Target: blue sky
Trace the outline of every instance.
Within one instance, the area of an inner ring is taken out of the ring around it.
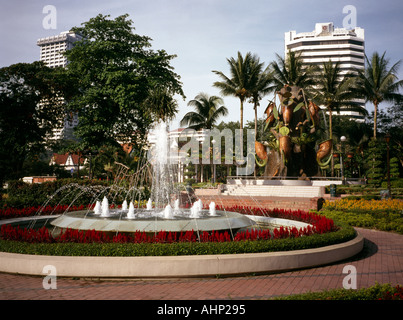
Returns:
[[[334,22],[335,27],[342,27],[344,17],[343,10],[344,5],[354,5],[357,11],[357,26],[365,28],[366,55],[370,55],[375,51],[382,53],[386,50],[389,58],[394,63],[403,58],[403,17],[403,0],[338,0],[290,0],[286,1],[256,0],[83,0],[12,0],[0,0],[0,68],[19,62],[32,62],[39,59],[39,47],[35,46],[38,38],[54,35],[79,25],[100,13],[110,14],[112,18],[127,12],[134,23],[135,32],[153,38],[152,45],[154,49],[164,49],[170,54],[179,56],[171,62],[181,79],[187,100],[178,99],[180,110],[171,127],[177,127],[179,121],[185,113],[191,110],[186,104],[200,92],[205,92],[211,95],[219,95],[218,90],[211,86],[218,78],[210,71],[218,70],[228,73],[226,58],[236,56],[238,51],[244,54],[249,51],[256,54],[267,64],[274,60],[276,53],[284,55],[284,32],[295,30],[299,32],[313,31],[316,22]],[[55,31],[43,29],[42,21],[46,15],[41,12],[45,5],[54,5],[57,10],[57,22]],[[233,98],[224,97],[224,101],[231,114],[222,120],[230,121],[239,121],[239,101]],[[251,105],[246,104],[244,114],[244,120],[253,120],[254,114]],[[399,71],[399,78],[403,79],[403,64]],[[372,105],[367,105],[369,111],[373,110]],[[258,115],[262,115],[264,108],[262,107]]]

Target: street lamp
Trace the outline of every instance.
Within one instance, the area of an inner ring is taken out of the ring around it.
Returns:
[[[345,185],[344,168],[343,161],[343,157],[344,147],[343,143],[347,140],[345,136],[342,136],[340,139],[341,143],[341,147],[340,160],[340,166],[342,182],[342,185]]]
[[[212,153],[213,169],[213,183],[216,183],[216,165],[214,161],[214,148],[216,141],[214,138],[211,142],[212,142],[213,146]]]
[[[388,190],[389,196],[391,199],[392,195],[391,192],[390,175],[390,142],[391,136],[389,132],[385,135],[385,140],[387,144],[387,170],[388,186]]]

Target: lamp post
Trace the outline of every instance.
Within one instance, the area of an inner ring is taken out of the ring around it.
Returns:
[[[216,141],[214,138],[212,141],[213,146],[212,149],[212,153],[213,169],[213,183],[216,183],[216,165],[214,161],[214,148]]]
[[[391,136],[389,132],[388,132],[385,137],[385,140],[387,144],[387,172],[388,186],[388,190],[389,196],[391,199],[392,195],[391,192],[390,175],[390,140]]]
[[[344,168],[343,159],[344,145],[343,143],[347,140],[345,136],[343,136],[340,138],[341,144],[340,162],[340,168],[342,181],[342,185],[345,185]]]

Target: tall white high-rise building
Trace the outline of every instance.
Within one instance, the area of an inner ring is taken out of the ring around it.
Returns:
[[[52,67],[65,67],[68,63],[67,58],[63,54],[64,52],[73,48],[75,42],[83,38],[79,35],[70,31],[65,31],[58,35],[42,38],[37,40],[37,44],[40,48],[40,60],[45,62],[47,66]]]
[[[335,28],[333,22],[316,23],[314,31],[298,33],[294,31],[285,32],[285,54],[290,50],[300,53],[304,65],[316,65],[322,69],[324,63],[330,60],[334,62],[340,61],[340,65],[342,76],[357,69],[365,69],[365,50],[364,29],[357,27],[351,30],[343,28]],[[349,115],[350,117],[362,120],[363,118],[359,113],[350,111],[342,111],[340,115]],[[364,100],[358,99],[353,101],[365,108]]]
[[[66,31],[57,35],[38,39],[37,44],[40,48],[40,61],[42,61],[48,66],[52,68],[57,67],[66,67],[68,63],[67,57],[63,53],[73,48],[75,42],[83,39],[80,35],[70,31]],[[67,114],[64,120],[63,128],[53,130],[53,136],[49,139],[56,140],[63,138],[73,139],[73,135],[72,133],[74,128],[78,123],[78,114],[76,113]]]

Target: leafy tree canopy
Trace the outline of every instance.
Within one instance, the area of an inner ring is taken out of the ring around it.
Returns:
[[[55,128],[59,127],[64,114],[63,102],[60,98],[61,92],[66,83],[60,69],[52,69],[37,61],[32,63],[19,63],[0,69],[0,183],[9,178],[20,178],[22,168],[24,160],[43,151],[48,134]]]
[[[172,105],[172,99],[168,99],[170,104],[161,103],[155,104],[154,109],[149,106],[150,97],[162,92],[172,98],[176,94],[184,96],[182,89],[179,75],[173,72],[173,67],[169,64],[176,55],[169,55],[163,50],[152,51],[149,37],[139,35],[134,33],[133,23],[126,14],[111,20],[109,15],[105,16],[100,14],[72,30],[83,36],[83,40],[76,43],[75,47],[66,53],[69,63],[67,72],[76,79],[76,90],[69,102],[70,109],[79,113],[79,122],[75,134],[81,139],[83,148],[102,146],[106,144],[116,145],[117,141],[136,144],[141,142],[151,124],[156,120],[163,118],[172,117],[176,110]]]

